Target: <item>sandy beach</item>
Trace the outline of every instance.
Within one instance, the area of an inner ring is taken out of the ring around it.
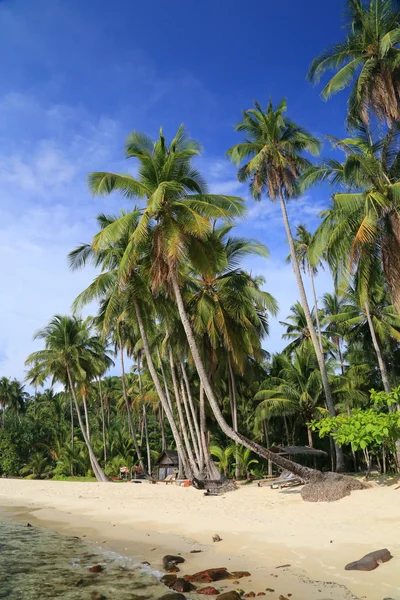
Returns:
[[[162,484],[109,484],[13,480],[0,479],[0,506],[10,515],[44,525],[63,533],[83,536],[101,546],[135,558],[148,561],[153,569],[161,571],[161,559],[164,554],[181,552],[186,561],[182,568],[182,575],[207,568],[224,566],[231,570],[249,570],[252,577],[240,579],[240,586],[224,581],[217,587],[222,591],[239,587],[246,592],[265,592],[267,598],[278,600],[280,595],[297,600],[366,598],[370,600],[400,599],[400,532],[398,510],[400,497],[394,486],[376,487],[353,494],[335,503],[307,503],[302,500],[298,488],[279,491],[250,485],[220,497],[207,497],[194,489]],[[371,572],[345,571],[344,566],[370,552],[386,547],[391,551],[394,558]],[[217,533],[223,539],[214,544],[211,537]],[[203,551],[192,555],[194,549]]]

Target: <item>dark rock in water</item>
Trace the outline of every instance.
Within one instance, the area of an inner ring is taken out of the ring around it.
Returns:
[[[282,564],[284,565],[280,565],[276,567],[277,569],[280,568],[286,568],[292,566],[289,564]]]
[[[231,574],[231,578],[238,579],[246,577],[250,577],[251,575],[252,574],[247,571],[232,571]]]
[[[222,593],[218,596],[217,596],[216,600],[241,600],[241,598],[239,594],[235,591],[230,591]]]
[[[164,570],[168,573],[178,573],[180,570],[176,564],[174,563],[167,563],[164,568]]]
[[[219,593],[215,588],[211,586],[207,586],[207,587],[195,590],[197,594],[210,595],[218,595]]]
[[[222,580],[231,578],[231,574],[227,570],[226,568],[212,568],[196,573],[192,575],[185,575],[184,578],[188,581],[196,583],[209,583]]]
[[[26,525],[26,527],[30,528],[33,526],[28,522]]]
[[[194,549],[196,550],[192,550],[189,552],[193,554],[197,553],[201,553],[202,551],[203,550],[198,550]]]
[[[100,565],[95,565],[93,566],[88,568],[88,571],[92,573],[99,573],[103,571],[103,567]]]
[[[186,600],[185,596],[183,594],[179,593],[168,593],[164,595],[158,600]]]
[[[245,598],[255,598],[256,596],[255,592],[252,591],[244,595]]]
[[[94,591],[91,594],[91,600],[106,600],[106,597],[98,592]]]
[[[266,591],[269,592],[274,592],[275,590],[271,588],[266,588]]]
[[[150,566],[150,563],[147,561],[142,561],[141,564],[143,565]]]
[[[176,580],[177,578],[177,576],[173,574],[166,574],[161,577],[160,582],[170,588]]]
[[[190,582],[185,579],[181,578],[177,578],[172,584],[170,588],[177,592],[189,592],[195,589],[195,588]]]
[[[381,564],[389,561],[392,557],[388,549],[383,549],[376,551],[372,552],[366,555],[361,559],[348,564],[345,566],[345,570],[349,570],[370,571],[375,569]]]
[[[180,564],[185,562],[185,559],[181,556],[169,555],[165,555],[162,560],[163,568],[167,568],[168,565],[173,564]]]
[[[222,541],[222,538],[217,534],[215,534],[212,538],[213,542],[217,542]]]

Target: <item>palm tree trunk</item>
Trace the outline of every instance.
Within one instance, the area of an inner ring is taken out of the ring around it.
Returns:
[[[193,475],[191,467],[189,463],[188,458],[183,445],[182,440],[176,425],[170,404],[169,404],[166,396],[163,391],[152,357],[139,305],[139,304],[134,296],[132,300],[134,306],[144,350],[148,368],[161,403],[170,425],[182,466],[185,472],[187,477],[191,479]]]
[[[264,436],[266,447],[269,448],[270,446],[269,434],[268,429],[268,424],[267,419],[264,419],[263,422]],[[272,465],[271,460],[267,460],[268,466],[268,476],[271,477],[272,475]]]
[[[236,384],[233,370],[231,360],[230,352],[228,352],[228,360],[229,374],[231,383],[232,403],[232,422],[234,431],[238,432],[237,407]],[[235,459],[235,478],[239,480],[240,472],[238,457],[238,445],[236,442]]]
[[[188,404],[184,382],[181,376],[180,381],[181,393],[186,417],[186,421],[187,421],[194,451],[199,470],[202,470],[200,451],[199,447],[197,443],[197,439]]]
[[[257,454],[265,458],[270,460],[280,467],[288,470],[307,480],[312,476],[313,470],[276,455],[239,433],[234,431],[225,420],[211,386],[197,346],[195,338],[187,315],[185,309],[182,296],[180,290],[177,274],[173,267],[170,269],[170,276],[172,285],[180,317],[185,331],[189,346],[200,380],[214,415],[219,426],[224,433],[232,440],[248,448]]]
[[[70,389],[73,397],[78,418],[79,423],[84,440],[88,450],[91,464],[95,475],[97,480],[103,482],[109,482],[109,480],[105,474],[97,460],[92,447],[89,439],[86,432],[82,418],[80,413],[79,406],[74,387],[70,371],[67,365],[67,372]]]
[[[107,459],[106,437],[106,427],[105,418],[104,401],[102,392],[101,377],[98,378],[99,391],[101,408],[102,428],[103,449],[104,459],[104,463],[106,463]]]
[[[146,471],[142,455],[138,444],[136,428],[134,422],[132,418],[131,408],[129,402],[126,385],[125,372],[122,341],[119,335],[119,347],[120,355],[121,371],[121,375],[123,394],[126,410],[130,433],[139,462],[140,466],[145,474]]]
[[[148,426],[147,411],[145,403],[143,403],[143,425],[145,436],[147,458],[148,472],[151,476],[151,457],[149,435],[148,430]],[[140,353],[138,353],[137,358],[138,379],[139,383],[139,388],[140,394],[142,397],[142,388],[141,365],[141,360]]]
[[[314,276],[312,268],[309,265],[309,274],[311,282],[315,310],[316,320],[318,330],[318,334],[320,349],[322,353],[323,351],[323,347],[321,329],[318,311],[318,305],[315,287]]]
[[[143,419],[145,438],[146,445],[148,473],[151,475],[151,458],[150,443],[149,438],[148,427],[147,412],[145,404],[143,404]]]
[[[391,390],[391,386],[389,377],[386,365],[384,361],[380,346],[375,332],[371,316],[368,302],[366,300],[365,305],[365,309],[370,332],[375,352],[376,352],[379,368],[382,377],[382,381],[384,388],[385,392],[389,393]]]
[[[209,449],[209,442],[207,430],[206,418],[205,409],[205,404],[204,389],[200,381],[200,392],[199,396],[200,414],[200,423],[201,441],[205,466],[207,474],[209,479],[218,479],[217,469],[213,461],[212,461]]]
[[[178,414],[180,426],[184,441],[186,450],[191,467],[194,474],[196,474],[198,470],[196,463],[189,440],[186,425],[183,414],[182,409],[181,402],[175,368],[173,356],[171,347],[169,347],[169,357],[172,380]]]
[[[290,437],[288,425],[286,415],[283,415],[283,419],[285,428],[286,436],[286,442],[289,447],[290,445]]]
[[[186,371],[185,363],[181,360],[181,368],[183,377],[185,384],[187,395],[188,400],[193,421],[197,437],[197,445],[199,449],[199,465],[201,471],[205,463],[204,462],[203,449],[202,449],[200,429],[198,418],[194,404],[193,399],[191,392],[189,381]]]
[[[370,332],[373,344],[377,357],[379,369],[381,373],[382,381],[384,389],[386,393],[390,393],[392,388],[389,377],[387,369],[382,353],[379,342],[376,335],[371,315],[368,300],[365,303],[365,309]],[[397,463],[400,467],[400,438],[395,443],[396,451]]]
[[[168,402],[171,412],[173,412],[171,399],[167,382],[166,375],[162,360],[159,349],[157,346],[157,355],[163,379],[164,386],[166,398]]]
[[[299,291],[301,304],[304,311],[308,327],[321,373],[322,382],[326,399],[326,401],[330,416],[335,416],[336,414],[334,403],[329,383],[324,357],[320,347],[318,341],[311,315],[299,266],[296,255],[294,243],[282,190],[279,192],[280,202],[283,219],[290,250],[293,269],[295,274]],[[344,472],[344,458],[342,449],[335,443],[336,465],[336,472]]]
[[[87,405],[86,398],[86,393],[82,394],[82,398],[84,409],[85,418],[86,430],[87,436],[90,442],[90,429],[89,422]]]
[[[166,449],[166,439],[165,435],[164,416],[164,412],[162,406],[160,406],[159,409],[159,418],[161,437],[161,449],[162,451]]]
[[[71,429],[71,447],[73,451],[74,445],[74,421],[73,406],[73,402],[72,393],[70,396],[70,409]]]

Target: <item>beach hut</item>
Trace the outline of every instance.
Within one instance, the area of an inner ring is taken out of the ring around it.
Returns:
[[[173,450],[163,450],[159,456],[156,462],[156,480],[162,481],[166,479],[166,477],[173,475],[179,470],[179,465],[178,452]]]

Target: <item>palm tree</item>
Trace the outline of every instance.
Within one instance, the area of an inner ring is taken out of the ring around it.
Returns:
[[[299,290],[301,303],[304,312],[321,373],[326,400],[331,417],[336,414],[323,354],[320,348],[308,303],[287,212],[286,200],[296,197],[299,192],[300,177],[311,165],[310,161],[303,157],[303,152],[307,151],[313,154],[319,154],[320,142],[305,130],[285,116],[287,105],[284,99],[275,110],[271,101],[264,112],[257,101],[254,108],[244,111],[242,120],[235,129],[244,133],[247,141],[237,144],[228,151],[228,155],[235,164],[246,163],[239,169],[238,177],[241,182],[249,181],[251,193],[256,200],[260,200],[264,192],[273,201],[279,199],[293,266]],[[344,470],[343,454],[340,448],[336,445],[337,471]]]
[[[44,379],[51,378],[52,383],[59,382],[69,390],[73,397],[82,435],[88,450],[90,459],[96,478],[100,481],[108,481],[96,457],[81,416],[77,395],[77,387],[85,380],[96,375],[99,359],[97,339],[92,340],[88,322],[75,317],[55,315],[46,327],[36,333],[35,339],[43,339],[45,343],[45,349],[33,352],[26,361],[27,366],[33,365],[35,377],[39,372]],[[28,378],[32,378],[32,374],[28,372]]]
[[[317,417],[318,411],[324,400],[321,375],[312,346],[308,342],[308,346],[304,346],[300,349],[295,351],[293,359],[283,353],[280,357],[280,367],[279,376],[268,379],[262,384],[261,389],[254,398],[261,401],[257,408],[258,417],[267,418],[272,416],[299,415],[302,424],[306,425],[309,446],[313,447],[312,433],[308,423]]]
[[[227,475],[231,463],[231,459],[236,450],[235,445],[230,445],[225,448],[220,447],[215,444],[210,446],[210,451],[211,455],[215,456],[218,462],[218,466],[225,476]]]
[[[304,346],[308,346],[312,340],[305,313],[302,306],[298,301],[291,308],[291,313],[287,316],[286,321],[280,321],[280,324],[286,327],[286,331],[282,336],[283,339],[287,339],[292,341],[285,347],[285,352],[289,354],[295,350],[300,349]],[[329,340],[326,331],[321,331],[320,334],[321,346],[325,354],[334,347]],[[313,323],[316,327],[317,322],[314,310],[311,313]]]
[[[207,243],[212,230],[210,221],[218,219],[230,220],[244,213],[244,206],[241,199],[228,196],[209,194],[200,174],[194,168],[191,163],[193,157],[199,154],[199,145],[187,136],[182,126],[168,147],[161,130],[158,140],[154,142],[146,136],[135,132],[127,140],[127,157],[134,157],[139,161],[138,178],[110,173],[92,173],[89,178],[92,191],[97,194],[108,194],[117,189],[126,196],[146,198],[146,206],[121,260],[118,275],[121,285],[125,285],[137,265],[140,253],[145,248],[148,256],[149,272],[153,293],[163,288],[175,301],[197,372],[217,422],[228,437],[286,468],[300,470],[306,478],[310,471],[296,464],[276,456],[232,429],[225,420],[209,380],[185,306],[181,290],[184,271],[188,261],[192,268],[206,273],[213,272],[214,254],[212,245]],[[127,219],[122,217],[117,222],[101,231],[95,239],[94,248],[98,252],[111,243],[116,244],[127,227]],[[147,362],[159,395],[164,397],[163,406],[165,411],[170,410],[155,371],[142,316],[137,311],[137,318]],[[137,310],[137,301],[133,295],[132,302]],[[311,146],[308,139],[306,146]]]
[[[397,0],[347,0],[347,34],[345,40],[327,49],[313,61],[308,73],[308,78],[313,82],[317,82],[326,71],[331,69],[337,71],[320,93],[324,101],[354,82],[348,104],[348,120],[351,126],[360,122],[369,123],[371,112],[389,124],[400,119],[399,103],[400,97],[400,14]]]
[[[393,304],[400,313],[400,219],[399,215],[400,201],[400,152],[398,146],[400,131],[400,124],[396,124],[387,133],[384,138],[374,141],[370,133],[363,127],[355,137],[340,140],[331,137],[334,147],[343,151],[346,156],[343,163],[331,159],[325,160],[307,170],[304,176],[303,187],[326,181],[332,185],[342,187],[345,192],[336,192],[333,196],[330,208],[322,213],[323,219],[314,236],[315,240],[313,255],[324,254],[333,272],[337,273],[338,280],[357,270],[365,288],[373,276],[376,260],[381,261]]]
[[[5,413],[6,407],[12,412],[18,415],[23,410],[26,393],[24,392],[23,385],[15,379],[13,380],[3,376],[0,380],[0,406],[2,409],[2,426],[4,429],[5,423]]]
[[[331,321],[341,326],[346,333],[346,339],[350,341],[364,339],[370,337],[375,351],[383,385],[386,392],[390,392],[392,388],[382,349],[390,338],[400,343],[400,317],[392,305],[388,304],[384,287],[378,281],[370,282],[368,299],[361,298],[356,288],[349,288],[344,298],[340,313],[331,316]]]
[[[170,425],[186,476],[191,477],[191,469],[181,436],[175,422],[171,405],[163,389],[153,360],[148,333],[153,326],[152,315],[153,300],[143,270],[143,251],[138,252],[131,239],[137,230],[140,211],[135,207],[131,213],[123,213],[120,218],[99,215],[98,222],[102,229],[93,240],[92,244],[84,244],[70,253],[70,266],[74,269],[80,268],[90,261],[97,267],[101,267],[102,271],[87,288],[76,299],[74,303],[75,310],[96,299],[102,300],[99,318],[105,336],[120,321],[126,321],[129,327],[137,327],[140,335],[147,364],[163,409]],[[127,403],[122,339],[119,335],[118,342],[121,363],[124,399]],[[106,174],[102,174],[102,193],[110,184]],[[128,177],[128,181],[136,190],[134,178]],[[130,255],[134,253],[134,265]],[[119,180],[117,186],[123,184]],[[121,176],[123,181],[127,176]],[[124,284],[120,283],[123,277]]]
[[[318,334],[321,351],[323,351],[321,328],[319,317],[319,312],[314,280],[316,273],[317,275],[318,268],[323,267],[322,261],[320,260],[315,261],[311,255],[310,249],[311,247],[313,236],[303,224],[296,227],[296,237],[294,238],[294,242],[297,258],[300,266],[304,273],[308,273],[310,280],[312,289],[314,304],[314,312]],[[291,256],[289,255],[286,260],[287,262],[291,262]]]

